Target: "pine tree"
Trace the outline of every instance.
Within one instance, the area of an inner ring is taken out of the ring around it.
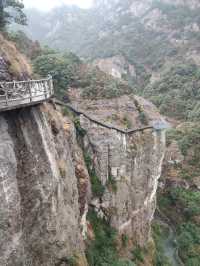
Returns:
[[[6,25],[7,25],[13,22],[18,23],[16,24],[26,25],[26,21],[27,23],[26,17],[23,11],[24,6],[21,0],[0,0],[0,30],[5,30]]]

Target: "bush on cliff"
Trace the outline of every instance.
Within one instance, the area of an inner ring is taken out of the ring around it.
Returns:
[[[32,60],[34,59],[42,53],[42,49],[38,41],[33,41],[29,38],[28,38],[24,32],[20,31],[15,32],[11,31],[7,33],[8,37],[8,39],[15,43],[15,45],[20,52],[24,54],[29,58]]]
[[[176,129],[172,129],[167,132],[167,142],[168,146],[174,139],[178,143],[179,147],[187,162],[187,166],[195,166],[196,168],[196,172],[200,172],[199,160],[200,162],[200,127],[198,124],[194,123],[186,123],[180,128]]]
[[[105,186],[103,186],[99,178],[96,173],[91,157],[88,153],[85,152],[84,154],[84,158],[88,171],[88,172],[90,176],[91,186],[92,192],[94,197],[101,198],[103,195],[105,191]]]
[[[111,98],[119,97],[120,95],[129,94],[133,92],[132,88],[125,82],[123,82],[108,75],[101,71],[97,68],[86,67],[84,73],[81,73],[80,77],[80,81],[83,83],[78,85],[84,85],[84,89],[81,95],[85,98],[93,99],[106,98],[108,99]]]
[[[185,223],[180,226],[178,230],[178,242],[180,253],[181,256],[184,261],[186,266],[193,266],[200,265],[200,256],[199,252],[200,248],[200,226],[198,226],[193,223]]]
[[[168,229],[158,222],[154,221],[154,222],[152,225],[152,230],[153,236],[155,243],[156,248],[154,264],[156,266],[171,266],[171,265],[167,257],[165,256],[163,246],[164,245],[163,243],[168,237],[168,233],[169,235]]]
[[[159,108],[162,113],[169,116],[173,117],[177,119],[199,121],[200,117],[199,115],[200,111],[200,107],[199,103],[200,97],[200,73],[199,68],[196,64],[188,63],[183,64],[178,64],[174,66],[169,70],[157,81],[145,88],[144,93],[145,97],[150,98]]]
[[[90,222],[94,231],[95,237],[95,239],[88,245],[86,253],[88,262],[90,266],[136,266],[134,262],[130,260],[126,259],[123,259],[119,257],[117,247],[117,232],[110,226],[108,222],[103,219],[99,218],[95,212],[94,211],[90,211],[88,215],[88,219]]]
[[[44,49],[41,55],[36,58],[33,62],[33,66],[34,70],[35,73],[41,75],[39,76],[45,77],[50,74],[53,77],[56,94],[57,96],[61,98],[65,95],[67,88],[75,82],[77,78],[77,67],[80,63],[80,61],[78,57],[71,53],[60,54],[50,49]]]
[[[186,266],[193,266],[200,265],[200,258],[199,254],[200,246],[200,225],[199,221],[200,213],[200,191],[193,191],[188,189],[178,188],[173,189],[169,188],[165,193],[159,195],[158,200],[159,206],[166,215],[172,220],[174,225],[176,229],[176,235],[178,246],[179,254],[182,260]]]

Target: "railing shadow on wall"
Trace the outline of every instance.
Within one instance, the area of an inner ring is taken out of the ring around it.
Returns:
[[[33,105],[44,101],[52,97],[54,93],[52,77],[48,75],[48,78],[39,80],[16,81],[10,82],[0,82],[0,112],[3,111],[19,108],[24,106]]]

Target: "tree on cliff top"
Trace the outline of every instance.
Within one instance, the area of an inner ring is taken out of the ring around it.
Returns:
[[[11,23],[14,22],[18,24],[25,25],[26,25],[27,20],[25,15],[23,12],[24,5],[23,5],[22,1],[16,0],[0,0],[0,31],[4,30],[6,25]]]

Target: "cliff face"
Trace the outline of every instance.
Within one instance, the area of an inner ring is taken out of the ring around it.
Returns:
[[[112,226],[116,228],[119,232],[127,235],[136,243],[143,246],[150,240],[150,228],[156,205],[156,194],[158,179],[160,175],[163,156],[164,143],[165,139],[163,133],[158,133],[147,130],[142,133],[131,134],[127,136],[114,130],[106,129],[89,122],[87,119],[82,119],[81,124],[87,132],[87,136],[85,143],[87,150],[91,152],[91,157],[93,158],[96,172],[101,180],[102,184],[107,185],[102,199],[94,199],[91,203],[99,214],[107,217],[110,221]],[[111,184],[108,182],[116,182]]]
[[[68,265],[71,257],[75,257],[78,264],[82,266],[87,265],[84,253],[84,240],[87,236],[87,224],[86,217],[89,206],[97,211],[100,216],[104,216],[120,234],[127,234],[134,242],[144,246],[150,238],[150,225],[155,209],[157,184],[161,169],[161,165],[164,154],[165,138],[164,132],[148,129],[131,134],[126,134],[99,125],[82,115],[80,119],[80,126],[86,133],[83,139],[83,149],[77,144],[76,132],[72,121],[68,118],[63,116],[59,107],[55,110],[51,104],[45,104],[40,106],[7,112],[0,115],[0,195],[1,199],[0,216],[0,264],[10,266],[24,264],[38,266]],[[131,114],[133,118],[130,123],[137,127],[141,126],[138,116],[138,111],[130,106],[132,99],[127,96],[122,96],[122,98],[111,101],[107,100],[94,101],[92,105],[82,100],[81,110],[84,105],[90,117],[92,111],[94,118],[105,123],[106,111],[109,107],[109,114],[115,116],[116,104],[122,102],[117,107],[122,110],[121,117],[126,113]],[[88,172],[83,157],[83,150],[85,155],[91,155],[91,163],[89,169],[93,167],[104,189],[104,193],[100,197],[91,192]],[[139,99],[140,104],[148,106],[150,122],[154,119],[161,119],[153,106]],[[124,125],[124,120],[116,125],[113,119],[113,124],[122,129]],[[99,112],[100,108],[104,102],[104,112]]]
[[[128,96],[123,96],[117,99],[107,100],[105,99],[92,101],[88,100],[83,100],[77,101],[73,98],[73,106],[79,106],[77,107],[89,116],[82,115],[80,119],[80,125],[85,130],[86,134],[84,138],[84,148],[85,152],[91,159],[91,164],[94,168],[93,170],[104,188],[104,194],[99,196],[94,193],[90,205],[93,206],[100,216],[106,217],[114,228],[121,234],[125,234],[136,243],[142,246],[146,245],[150,238],[150,229],[156,205],[156,193],[158,182],[161,172],[161,168],[164,155],[165,143],[165,132],[152,129],[147,129],[126,134],[115,129],[124,130],[127,128],[141,128],[145,126],[141,120],[141,109],[146,119],[145,127],[151,124],[155,121],[162,119],[152,104],[138,97]],[[111,127],[116,127],[116,129],[107,128],[94,122],[95,120],[103,123]],[[94,119],[92,121],[88,117]]]
[[[133,78],[136,78],[136,72],[134,66],[128,63],[123,56],[114,56],[116,57],[112,57],[104,59],[100,59],[96,60],[93,62],[94,66],[96,66],[102,71],[109,74],[114,77],[117,78],[121,79],[124,77],[129,76]]]
[[[0,211],[0,265],[42,265],[46,266],[55,265],[67,265],[68,259],[76,254],[81,257],[82,265],[86,265],[83,254],[83,243],[80,231],[80,214],[78,200],[78,195],[77,180],[75,174],[75,167],[72,160],[72,153],[69,146],[69,142],[74,140],[69,131],[69,122],[63,119],[60,114],[55,112],[52,108],[40,107],[29,108],[19,111],[8,112],[0,115],[0,176],[1,180],[0,187],[1,204]]]

